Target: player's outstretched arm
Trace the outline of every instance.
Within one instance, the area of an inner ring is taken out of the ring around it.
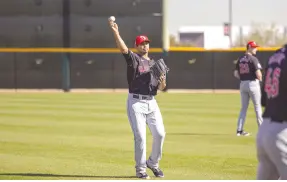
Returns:
[[[115,40],[118,48],[119,48],[122,53],[126,54],[128,53],[128,49],[125,43],[122,39],[119,33],[118,25],[113,21],[114,20],[109,19],[109,24],[111,28],[114,35]]]

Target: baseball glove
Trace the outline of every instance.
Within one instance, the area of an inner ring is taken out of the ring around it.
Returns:
[[[158,59],[160,60],[153,61],[153,62],[150,68],[151,72],[151,73],[155,79],[159,80],[162,75],[166,75],[168,73],[169,69],[166,65],[163,59]]]

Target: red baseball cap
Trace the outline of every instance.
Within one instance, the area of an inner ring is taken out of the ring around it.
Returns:
[[[248,49],[249,47],[254,48],[259,47],[256,43],[255,41],[249,41],[247,44]]]
[[[137,46],[144,42],[150,42],[150,41],[147,36],[143,35],[140,35],[136,37],[135,44]]]

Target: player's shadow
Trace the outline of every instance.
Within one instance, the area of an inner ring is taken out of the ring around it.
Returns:
[[[102,176],[86,175],[70,175],[54,174],[50,174],[34,173],[0,173],[0,176],[17,176],[34,177],[52,177],[73,178],[103,178],[115,178],[119,179],[132,178],[137,178],[134,176]]]
[[[168,135],[172,135],[185,136],[223,136],[228,135],[230,134],[222,133],[168,133]]]

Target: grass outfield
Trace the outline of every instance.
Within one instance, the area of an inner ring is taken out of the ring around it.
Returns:
[[[35,93],[31,94],[25,93],[1,93],[0,98],[0,179],[89,179],[95,180],[102,179],[135,179],[133,135],[126,114],[126,94],[72,93],[68,94],[60,93]],[[164,145],[164,153],[161,162],[161,167],[165,174],[165,179],[232,179],[236,180],[245,179],[255,179],[257,164],[255,145],[255,136],[257,132],[257,128],[253,106],[250,102],[245,129],[253,135],[249,137],[239,137],[235,136],[237,118],[240,107],[240,98],[238,94],[173,94],[161,93],[157,98],[163,117],[167,134]],[[147,146],[148,156],[151,150],[151,136],[148,130]],[[148,174],[153,177],[152,172],[148,169]]]

